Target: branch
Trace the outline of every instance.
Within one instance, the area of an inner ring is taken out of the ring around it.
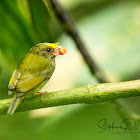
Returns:
[[[42,101],[40,103],[40,95],[37,94],[30,98],[25,99],[24,102],[21,103],[17,109],[16,112],[21,112],[29,110],[38,109],[42,108],[58,106],[72,104],[76,104],[80,103],[89,104],[99,103],[113,100],[123,98],[135,96],[139,96],[140,94],[140,80],[137,80],[133,81],[114,83],[96,84],[86,85],[82,87],[71,89],[59,91],[57,91],[45,94],[43,97]],[[7,99],[3,100],[0,100],[0,115],[3,115],[7,113],[7,110],[12,101],[12,99]]]
[[[109,82],[109,81],[104,74],[104,73],[96,63],[95,59],[93,59],[93,56],[91,57],[86,48],[86,47],[77,30],[74,22],[71,17],[65,9],[61,6],[57,0],[44,0],[44,2],[50,2],[47,4],[51,4],[48,6],[50,6],[61,23],[61,24],[66,32],[72,37],[75,42],[77,46],[77,47],[81,53],[91,72],[97,79],[100,83],[105,83]],[[122,106],[118,101],[114,101],[112,102],[116,104],[118,108],[124,108],[124,111],[123,112],[127,109],[123,107]],[[108,0],[109,3],[108,4],[113,2],[112,0]],[[95,6],[94,4],[95,8],[97,5]]]
[[[107,79],[101,70],[96,63],[96,62],[89,54],[77,30],[75,24],[72,19],[68,13],[57,1],[58,0],[51,0],[47,0],[47,2],[49,1],[49,5],[53,8],[53,10],[55,13],[60,22],[62,23],[63,27],[68,34],[72,37],[75,42],[77,46],[77,47],[81,53],[90,70],[93,75],[95,75],[95,76],[100,83],[108,82]]]

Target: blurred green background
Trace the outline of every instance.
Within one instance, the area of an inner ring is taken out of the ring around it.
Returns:
[[[41,42],[58,42],[63,46],[67,48],[68,52],[62,57],[58,57],[56,61],[56,69],[51,79],[42,90],[52,91],[78,87],[87,84],[92,84],[97,83],[96,77],[92,76],[81,55],[77,49],[72,39],[66,34],[58,21],[48,7],[47,0],[0,0],[0,100],[10,98],[12,97],[8,95],[8,83],[12,73],[21,60],[32,46]],[[132,80],[140,78],[140,1],[136,0],[58,0],[68,11],[73,18],[80,34],[89,51],[90,55],[94,57],[99,65],[103,70],[111,81],[115,82],[120,81]],[[107,131],[103,133],[98,133],[101,131],[97,124],[101,119],[107,119],[109,123],[114,121],[117,125],[124,119],[130,118],[136,120],[137,124],[140,124],[140,112],[139,108],[140,104],[140,97],[131,98],[118,100],[121,106],[120,107],[110,102],[91,105],[71,105],[49,108],[17,113],[11,116],[0,116],[0,140],[30,139],[39,140],[82,140],[107,139],[122,140],[126,138],[129,140],[140,139],[140,133],[126,133],[112,134],[111,132]]]

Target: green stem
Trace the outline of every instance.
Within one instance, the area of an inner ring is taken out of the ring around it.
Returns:
[[[72,104],[76,104],[80,103],[91,104],[104,102],[113,100],[123,98],[134,96],[139,96],[140,94],[140,80],[134,80],[136,81],[131,81],[115,83],[96,84],[86,85],[82,87],[71,89],[59,91],[57,91],[45,94],[43,97],[42,101],[40,103],[40,95],[35,95],[31,98],[25,99],[24,102],[21,103],[16,111],[17,112],[21,112],[29,110],[37,109],[42,108],[57,106]],[[2,115],[6,114],[8,108],[12,101],[12,99],[7,99],[3,100],[0,100],[0,115]]]

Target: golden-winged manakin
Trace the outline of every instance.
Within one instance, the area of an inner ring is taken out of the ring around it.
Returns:
[[[55,56],[64,54],[65,52],[66,54],[66,50],[64,47],[58,46],[58,43],[41,43],[32,47],[27,54],[22,60],[16,69],[11,77],[8,87],[9,89],[8,93],[10,96],[13,92],[15,95],[13,101],[9,108],[7,112],[7,114],[12,115],[18,106],[21,101],[26,97],[29,97],[34,94],[38,92],[49,80],[53,73],[55,69]],[[57,48],[59,51],[60,52],[56,52]],[[43,95],[45,92],[43,93],[39,92]]]

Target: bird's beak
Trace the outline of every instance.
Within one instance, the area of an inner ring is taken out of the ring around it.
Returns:
[[[64,47],[60,46],[59,46],[51,53],[55,56],[62,55],[66,53],[67,51]],[[58,52],[55,51],[59,50],[58,51]]]

